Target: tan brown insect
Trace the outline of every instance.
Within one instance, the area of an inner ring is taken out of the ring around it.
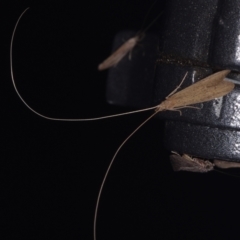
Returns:
[[[196,172],[205,173],[214,170],[214,165],[212,162],[198,158],[193,158],[186,154],[184,154],[181,156],[178,154],[174,152],[173,153],[175,154],[170,155],[170,160],[172,167],[174,171],[185,171]]]
[[[220,160],[216,160],[216,159],[212,161],[206,160],[199,158],[192,157],[187,154],[183,154],[182,156],[175,152],[171,152],[174,154],[170,155],[170,160],[172,167],[174,171],[186,171],[204,173],[215,170],[214,169],[214,167],[217,167],[222,169],[235,168],[240,168],[240,163],[236,162],[232,162]]]
[[[179,86],[167,97],[165,101],[158,105],[155,111],[159,112],[165,110],[175,110],[180,109],[193,104],[200,103],[212,100],[215,98],[221,97],[227,94],[232,91],[235,85],[232,82],[224,81],[223,80],[230,71],[228,70],[224,70],[219,72],[218,72],[207,77],[188,87],[176,93],[175,93],[181,85],[186,75],[185,76]]]
[[[106,59],[101,63],[98,65],[98,69],[99,71],[104,70],[117,65],[125,55],[127,55],[136,45],[140,40],[142,38],[141,35],[136,35],[136,36],[131,38],[128,40],[122,45],[113,53]]]
[[[161,15],[163,13],[160,13],[144,30],[140,31],[133,37],[128,40],[123,44],[107,58],[101,63],[98,65],[98,69],[99,71],[104,70],[117,65],[122,59],[123,57],[129,53],[129,59],[131,59],[131,52],[138,42],[142,40],[144,36],[144,34],[152,25]],[[147,14],[145,15],[147,16],[154,5],[157,1],[155,1],[151,6]]]

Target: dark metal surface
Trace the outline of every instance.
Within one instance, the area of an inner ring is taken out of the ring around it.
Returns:
[[[240,9],[238,1],[209,1],[171,0],[166,4],[159,28],[159,39],[153,35],[147,35],[141,43],[144,47],[136,46],[133,51],[131,61],[126,57],[114,68],[110,69],[107,90],[107,101],[113,104],[138,108],[154,106],[164,100],[167,95],[179,84],[187,70],[189,74],[182,87],[183,88],[217,71],[224,69],[230,69],[235,71],[230,77],[238,81],[239,77],[237,72],[240,68],[239,61],[239,50],[240,46],[239,33],[239,23]],[[228,96],[197,105],[200,109],[183,109],[181,117],[178,112],[168,111],[159,113],[158,117],[166,120],[165,145],[167,149],[189,154],[203,158],[231,160],[240,161],[239,128],[239,87],[237,86]],[[120,39],[129,39],[130,32],[121,32],[115,39],[114,48],[120,45]]]
[[[154,74],[155,64],[157,57],[158,36],[154,35],[148,34],[135,46],[131,53],[131,59],[129,54],[124,57],[115,67],[110,68],[109,72],[107,90],[107,99],[109,103],[122,106],[137,107],[144,107],[151,106],[154,90]],[[136,31],[124,31],[126,32],[121,32],[115,37],[113,49],[114,50],[120,46],[125,42],[122,40],[127,40],[132,37],[136,36]]]

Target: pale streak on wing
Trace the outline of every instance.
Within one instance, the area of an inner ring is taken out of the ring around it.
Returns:
[[[138,41],[139,40],[139,36],[134,36],[136,37],[131,38],[122,45],[112,54],[98,66],[98,70],[103,70],[111,67],[116,65],[126,54],[132,50]]]
[[[224,81],[225,76],[231,71],[227,70],[224,70],[219,72],[218,72],[209,76],[190,86],[176,93],[170,97],[165,101],[171,101],[172,102],[171,106],[174,108],[185,106],[208,101],[212,100],[216,98],[221,97],[227,94],[233,90],[235,85],[234,83],[226,81]]]
[[[225,169],[232,168],[240,168],[240,162],[233,162],[218,160],[214,160],[214,164],[219,168]]]

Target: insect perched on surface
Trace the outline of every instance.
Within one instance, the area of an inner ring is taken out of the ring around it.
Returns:
[[[180,91],[175,93],[180,87],[184,80],[185,76],[179,86],[171,93],[169,95],[166,100],[159,104],[155,111],[172,110],[176,110],[187,107],[190,105],[209,101],[215,98],[221,97],[227,94],[232,91],[235,85],[231,82],[223,81],[226,76],[231,71],[227,70],[222,71],[218,72],[207,77]]]
[[[213,170],[214,169],[214,165],[212,162],[198,158],[193,158],[186,154],[184,154],[181,156],[178,154],[174,152],[173,153],[175,154],[170,155],[170,160],[172,167],[174,171],[187,171],[194,172],[205,173]]]
[[[133,49],[137,44],[140,41],[144,38],[144,34],[152,25],[160,16],[163,13],[160,13],[144,30],[140,31],[133,37],[128,40],[123,44],[116,50],[107,58],[101,63],[98,66],[98,70],[101,71],[117,65],[122,59],[123,57],[129,53],[129,59],[131,59],[131,52]],[[147,14],[146,13],[146,17],[156,2],[157,1],[155,1],[150,8]]]
[[[118,153],[122,147],[134,133],[144,125],[148,121],[155,115],[160,112],[166,110],[175,110],[179,111],[179,109],[190,107],[194,107],[189,105],[199,103],[206,102],[226,95],[234,89],[234,83],[223,80],[230,71],[231,70],[224,70],[211,75],[205,78],[178,92],[177,91],[181,86],[183,82],[187,75],[186,73],[179,86],[171,93],[166,98],[163,102],[158,105],[148,108],[114,115],[95,118],[77,119],[65,119],[49,117],[39,113],[29,106],[23,98],[18,91],[14,78],[13,69],[12,51],[14,35],[18,24],[21,18],[28,8],[20,15],[14,28],[11,40],[10,49],[10,65],[12,82],[15,90],[20,99],[25,105],[26,107],[39,116],[49,120],[62,121],[89,121],[102,119],[140,112],[151,110],[155,109],[155,112],[132,132],[122,143],[117,150],[112,158],[102,181],[99,191],[96,203],[93,228],[94,236],[94,240],[96,240],[96,225],[98,209],[100,199],[103,187],[111,167]]]
[[[98,69],[99,71],[107,69],[113,66],[115,66],[120,62],[122,58],[130,52],[143,37],[143,35],[141,34],[137,34],[136,36],[131,38],[128,40],[122,45],[106,59],[101,63],[98,65]]]
[[[174,171],[185,171],[194,172],[205,173],[211,171],[213,171],[215,166],[219,168],[225,169],[232,168],[240,168],[240,163],[236,162],[231,162],[227,161],[217,160],[216,159],[211,162],[209,160],[205,160],[200,158],[194,158],[186,154],[183,154],[182,156],[175,152],[171,152],[174,154],[170,155],[170,160],[172,167]]]

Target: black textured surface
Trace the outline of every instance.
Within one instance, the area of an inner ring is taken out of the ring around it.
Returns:
[[[224,129],[219,128],[215,127],[203,126],[195,125],[191,123],[167,121],[165,126],[166,146],[171,146],[171,148],[178,152],[184,151],[188,151],[190,155],[200,156],[207,159],[224,159],[239,160],[240,149],[239,144],[240,135],[239,131],[224,128]]]
[[[181,62],[185,60],[190,61],[196,66],[196,63],[205,65],[208,63],[209,51],[214,33],[213,29],[216,16],[218,12],[218,7],[219,1],[215,0],[192,1],[188,0],[169,0],[167,3],[164,13],[165,20],[164,25],[159,27],[160,28],[159,37],[160,37],[159,48],[160,53],[172,59],[179,59]]]
[[[107,87],[107,92],[106,97],[109,103],[114,105],[134,107],[147,107],[151,105],[154,91],[154,72],[157,55],[158,37],[155,35],[147,34],[133,49],[131,52],[131,60],[128,53],[116,66],[109,69]],[[123,44],[123,39],[127,40],[132,37],[136,36],[136,32],[132,31],[125,31],[119,33],[115,38],[114,42],[113,51]]]
[[[154,81],[150,78],[146,81],[146,77],[142,73],[136,77],[132,72],[141,72],[136,69],[142,70],[144,63],[147,69],[151,69],[152,61],[145,62],[136,55],[137,60],[130,62],[125,60],[122,68],[116,69],[112,68],[109,75],[108,84],[111,88],[108,87],[108,96],[111,96],[111,102],[117,104],[139,108],[153,106],[158,104],[164,100],[166,96],[178,86],[187,71],[188,75],[181,88],[181,89],[217,71],[224,69],[238,70],[238,51],[239,46],[238,33],[238,7],[236,2],[222,1],[191,1],[187,0],[181,1],[172,0],[167,2],[161,20],[163,24],[159,24],[159,41],[154,41],[157,47],[151,48],[148,46],[153,42],[151,38],[146,38],[145,45],[149,55],[154,56],[153,50],[158,48],[158,58],[154,65],[154,72],[149,74],[150,77],[154,74]],[[240,161],[240,152],[237,150],[238,146],[238,139],[231,137],[239,130],[239,88],[237,85],[234,90],[225,97],[216,99],[206,103],[196,104],[201,110],[191,109],[181,109],[182,114],[180,117],[179,112],[169,111],[162,112],[158,114],[159,118],[167,120],[174,120],[175,127],[171,129],[169,126],[165,136],[166,144],[165,145],[167,149],[191,154],[203,158],[215,158],[215,154],[220,159]],[[235,79],[239,83],[239,74],[236,72],[227,77]],[[201,141],[202,136],[208,137],[208,144],[203,144]],[[142,98],[142,93],[146,89],[145,96]],[[153,89],[153,94],[150,93],[149,89]],[[178,121],[185,123],[180,126]],[[132,100],[135,96],[138,102]],[[180,136],[174,140],[174,135]],[[118,76],[117,81],[114,81],[116,76]],[[219,128],[219,134],[215,135]],[[179,134],[182,130],[185,134]],[[120,39],[120,35],[116,38]],[[126,68],[124,64],[128,64]]]
[[[240,33],[240,6],[238,0],[228,1],[230,0],[223,0],[218,2],[218,8],[219,8],[217,20],[214,29],[215,32],[212,44],[212,49],[210,59],[211,63],[217,66],[224,66],[230,69],[240,71],[240,50],[239,52],[240,41],[239,37]]]

